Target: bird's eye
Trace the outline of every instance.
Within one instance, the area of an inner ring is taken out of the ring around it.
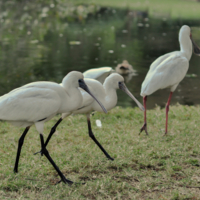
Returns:
[[[122,89],[123,87],[123,83],[122,82],[118,82],[119,89]]]
[[[82,82],[79,78],[78,82],[81,83]]]

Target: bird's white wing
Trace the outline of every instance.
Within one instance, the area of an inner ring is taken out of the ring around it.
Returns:
[[[179,54],[179,51],[173,51],[175,52],[171,52],[163,55],[157,58],[150,66],[150,68],[148,72],[149,73],[159,66],[161,62],[162,62],[166,59],[172,55]]]
[[[0,97],[0,119],[4,120],[15,121],[22,121],[35,122],[41,120],[50,116],[57,113],[58,109],[59,109],[61,100],[57,93],[53,90],[51,89],[32,87],[26,87],[24,88],[19,88],[10,92],[10,93],[4,95]]]
[[[95,68],[88,70],[83,73],[84,77],[84,78],[88,78],[97,79],[98,77],[103,75],[103,74],[111,72],[113,69],[110,67],[103,67],[99,68]]]
[[[180,54],[172,54],[169,56],[161,62],[160,62],[158,66],[155,67],[150,70],[149,71],[143,83],[142,82],[141,96],[144,96],[149,95],[156,91],[156,90],[165,88],[169,87],[177,86],[178,84],[184,77],[187,72],[189,66],[189,62],[185,57]],[[176,87],[173,89],[174,91]]]
[[[101,82],[102,83],[104,82],[105,78],[111,74],[111,73],[115,71],[110,67],[102,67],[100,68],[96,68],[88,70],[87,71],[83,73],[84,77],[84,78],[88,78],[95,79]]]

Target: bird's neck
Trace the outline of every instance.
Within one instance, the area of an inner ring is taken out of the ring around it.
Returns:
[[[117,96],[116,89],[111,87],[108,86],[110,85],[104,84],[105,94],[106,92],[105,101],[106,109],[109,110],[115,107],[117,103]]]
[[[66,101],[65,106],[68,111],[72,111],[77,109],[79,108],[81,104],[83,99],[81,94],[78,88],[74,87],[66,86],[64,88],[66,92],[67,96],[67,97]]]
[[[183,54],[188,60],[189,61],[192,55],[192,43],[190,37],[186,35],[182,35],[182,37],[181,35],[179,40],[180,44],[180,47],[181,51]]]

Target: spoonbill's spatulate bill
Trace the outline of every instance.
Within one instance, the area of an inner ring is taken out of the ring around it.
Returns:
[[[185,76],[189,67],[189,61],[192,55],[192,48],[195,55],[200,55],[200,50],[198,46],[193,42],[191,31],[189,26],[185,25],[181,27],[179,34],[180,51],[176,51],[163,55],[158,58],[152,63],[148,72],[142,84],[141,92],[141,96],[143,96],[143,101],[145,109],[144,116],[144,125],[140,130],[140,134],[144,129],[148,136],[147,128],[146,115],[146,106],[147,96],[160,89],[166,88],[170,88],[170,95],[166,107],[166,117],[165,134],[167,134],[168,114],[170,102],[172,95],[179,83]]]
[[[84,79],[90,90],[102,103],[106,109],[106,110],[110,110],[116,106],[117,102],[117,95],[116,90],[119,89],[123,90],[126,93],[133,99],[142,111],[144,111],[144,108],[140,102],[133,96],[124,83],[124,78],[120,75],[116,73],[114,73],[109,76],[106,79],[103,85],[98,81],[91,79],[86,78]],[[89,135],[92,139],[99,147],[103,152],[108,159],[113,160],[114,160],[106,151],[102,146],[97,140],[94,135],[92,131],[90,120],[90,113],[93,111],[97,111],[102,112],[102,110],[100,106],[92,99],[90,95],[87,94],[84,90],[80,89],[83,99],[82,104],[77,110],[72,113],[75,114],[86,114],[87,118],[88,127]],[[69,115],[69,113],[63,113],[62,116],[54,126],[45,143],[45,145],[47,145],[49,141],[56,129],[56,128],[59,124],[65,117]]]
[[[83,98],[79,89],[79,86],[90,94],[91,94],[83,79],[83,74],[79,72],[73,71],[68,74],[64,77],[62,81],[62,85],[52,82],[35,82],[25,85],[10,92],[0,97],[0,119],[8,122],[14,125],[22,127],[26,127],[25,130],[19,140],[14,172],[18,172],[18,164],[22,146],[26,135],[31,126],[35,124],[36,128],[40,135],[41,145],[41,153],[45,155],[49,161],[53,166],[58,173],[64,183],[72,184],[73,182],[65,178],[65,177],[59,169],[53,160],[50,156],[45,146],[43,136],[43,131],[44,123],[49,120],[58,113],[63,113],[72,112],[80,107],[82,103]],[[105,108],[100,104],[104,111],[106,112]]]

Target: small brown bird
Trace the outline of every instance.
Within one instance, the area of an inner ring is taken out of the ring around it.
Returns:
[[[120,64],[118,64],[116,68],[115,67],[116,72],[122,75],[126,75],[131,73],[135,73],[136,76],[136,70],[133,69],[132,64],[131,66],[127,60],[122,60],[124,61]]]

